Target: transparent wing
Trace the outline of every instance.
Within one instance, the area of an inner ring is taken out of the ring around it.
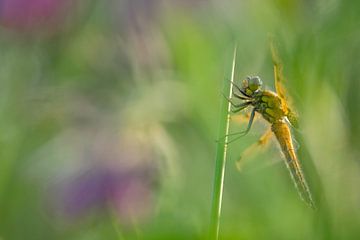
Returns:
[[[260,139],[245,149],[241,156],[240,156],[236,162],[236,166],[239,171],[241,171],[242,170],[244,165],[251,159],[257,155],[259,153],[264,151],[268,148],[269,142],[271,138],[272,134],[270,127],[269,129],[265,131],[265,133],[259,138]]]
[[[281,99],[282,99],[283,109],[287,110],[286,111],[286,114],[292,126],[293,126],[298,129],[298,115],[293,106],[293,102],[286,89],[284,85],[286,81],[286,80],[283,75],[283,68],[280,57],[274,42],[272,38],[270,40],[270,46],[272,59],[274,67],[274,79],[276,92]]]
[[[286,89],[284,86],[285,79],[283,75],[283,68],[278,52],[273,40],[270,40],[270,46],[272,59],[274,67],[274,74],[275,88],[277,93],[279,97],[285,101],[287,104],[290,100]]]

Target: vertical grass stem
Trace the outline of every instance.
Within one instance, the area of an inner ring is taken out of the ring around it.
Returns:
[[[226,98],[223,98],[221,104],[220,116],[218,136],[219,141],[217,142],[214,179],[212,198],[211,216],[210,223],[210,239],[217,240],[219,236],[219,230],[221,211],[225,171],[226,164],[228,135],[229,129],[230,115],[231,105]],[[235,47],[233,56],[231,76],[231,82],[224,79],[223,84],[223,93],[229,92],[228,93],[229,98],[231,98],[233,84],[231,84],[234,80],[235,65],[236,59],[236,47]],[[225,138],[221,137],[225,136]]]

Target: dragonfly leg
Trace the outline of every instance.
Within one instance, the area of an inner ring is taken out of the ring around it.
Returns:
[[[234,114],[231,116],[231,120],[235,122],[240,124],[241,123],[248,123],[248,122],[250,118],[251,112],[246,111],[245,113],[245,111],[240,114]],[[259,115],[255,115],[254,119],[254,123],[258,118],[259,120]]]
[[[241,88],[236,84],[232,81],[231,80],[231,84],[240,92],[241,92]]]
[[[243,168],[244,164],[254,156],[261,151],[264,151],[267,147],[272,135],[271,128],[269,128],[259,139],[259,140],[251,145],[247,148],[245,150],[243,153],[236,162],[236,166],[239,171]]]
[[[246,129],[246,130],[240,132],[228,134],[227,136],[239,135],[237,137],[227,142],[227,144],[228,144],[235,141],[240,138],[244,136],[250,131],[253,121],[255,117],[255,115],[256,109],[254,108],[251,113],[250,116],[250,117],[247,128]]]
[[[243,100],[250,100],[250,98],[244,97],[240,95],[233,90],[232,93],[235,97],[240,99]]]
[[[250,105],[252,103],[250,102],[245,102],[237,104],[235,103],[229,98],[223,94],[223,95],[231,105],[235,108],[237,108],[231,111],[234,113],[238,112],[244,109]]]
[[[232,109],[232,113],[236,113],[248,107],[251,103],[252,102],[247,102],[240,104],[236,105],[232,105],[237,109]]]
[[[244,96],[239,95],[241,94],[236,93],[234,89],[232,89],[232,94],[236,97],[242,100],[249,100],[251,99],[250,96],[249,96],[235,83],[231,80],[228,79],[229,82],[230,80],[230,82],[238,92],[239,92]]]
[[[232,85],[242,94],[246,97],[240,96],[242,98],[247,98],[245,99],[250,98],[252,98],[244,92],[238,85],[231,81]]]
[[[238,91],[239,92],[242,94],[243,94],[243,96],[237,93],[237,91],[236,93],[234,89],[232,89],[232,94],[236,97],[243,100],[250,100],[251,98],[245,94],[243,90],[237,85],[235,83],[231,82],[233,85]]]
[[[225,135],[217,140],[218,141],[222,141],[227,137],[232,136],[236,136],[237,134],[238,138],[237,136],[236,138],[226,142],[228,144],[235,141],[236,140],[245,135],[248,133],[255,118],[255,110],[253,110],[250,115],[250,117],[248,114],[244,115],[241,115],[242,117],[238,119],[241,122],[246,121],[244,120],[248,121],[248,126],[246,130],[245,131],[230,133]]]

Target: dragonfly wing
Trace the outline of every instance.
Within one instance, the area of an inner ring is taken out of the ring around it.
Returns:
[[[287,96],[286,90],[283,84],[284,80],[283,74],[282,71],[282,66],[280,58],[276,48],[272,40],[270,46],[271,50],[271,54],[274,67],[274,75],[275,87],[276,91],[280,98],[287,100]]]
[[[293,107],[293,102],[291,98],[288,94],[284,84],[286,81],[283,75],[283,68],[280,57],[276,48],[273,40],[270,40],[270,46],[272,59],[274,67],[274,74],[275,88],[278,95],[282,100],[283,108],[284,109],[286,110],[286,114],[291,124],[296,128],[298,128],[298,116]]]
[[[276,137],[280,145],[282,151],[285,157],[285,162],[294,183],[298,191],[300,196],[310,207],[315,208],[315,205],[309,188],[304,175],[299,161],[296,154],[293,144],[290,129],[288,125],[285,121],[279,121],[272,124],[272,131]]]
[[[247,148],[246,148],[242,154],[236,162],[236,166],[239,171],[241,171],[246,162],[248,161],[255,156],[260,152],[264,151],[268,146],[268,144],[272,136],[272,133],[270,127],[259,139],[259,140],[251,145]]]

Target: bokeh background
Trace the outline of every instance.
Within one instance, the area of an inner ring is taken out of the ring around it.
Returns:
[[[272,63],[269,52],[269,35],[274,36],[284,65],[287,87],[301,118],[301,129],[296,131],[299,154],[318,205],[318,211],[309,210],[299,199],[275,143],[265,151],[258,151],[239,173],[234,164],[245,149],[257,140],[266,127],[265,123],[256,123],[249,135],[230,145],[226,173],[220,239],[360,239],[360,124],[360,31],[360,5],[357,1],[325,0],[306,1],[278,0],[265,1],[157,0],[0,0],[0,240],[47,239],[206,239],[210,220],[214,166],[223,83],[230,75],[233,47],[238,46],[236,77],[238,81],[251,74],[260,75],[268,89],[273,89]],[[246,127],[234,119],[232,132]]]

